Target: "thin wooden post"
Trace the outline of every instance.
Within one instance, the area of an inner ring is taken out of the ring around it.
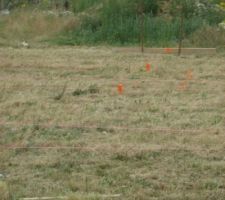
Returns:
[[[88,190],[88,177],[86,175],[85,180],[85,189],[86,193],[90,192]]]
[[[141,31],[140,29],[141,33],[141,52],[144,53],[144,13],[142,13],[141,18]]]
[[[145,29],[144,24],[144,5],[143,1],[141,1],[140,6],[138,12],[139,10],[140,20],[140,38],[141,52],[144,53],[144,27]]]
[[[180,23],[179,38],[179,43],[178,52],[178,56],[182,55],[181,54],[182,49],[183,35],[184,21],[184,16],[182,6],[180,9]]]

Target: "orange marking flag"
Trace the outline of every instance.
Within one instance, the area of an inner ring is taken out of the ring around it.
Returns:
[[[193,73],[192,69],[189,69],[186,73],[186,79],[188,80],[192,80],[193,78]]]
[[[124,89],[123,84],[121,83],[119,83],[117,87],[118,93],[121,94],[123,93]]]
[[[151,71],[151,64],[147,63],[146,66],[146,71],[149,72]]]
[[[164,49],[165,53],[169,54],[172,53],[173,53],[173,49],[171,48],[166,48]]]

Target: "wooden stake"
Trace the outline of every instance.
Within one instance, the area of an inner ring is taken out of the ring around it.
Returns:
[[[87,194],[88,192],[88,177],[86,175],[85,182],[85,188]]]
[[[141,52],[144,53],[144,13],[142,13],[141,20],[141,28],[140,32],[142,33],[140,33],[141,37],[140,35],[141,39]]]
[[[183,31],[184,19],[184,14],[182,13],[183,11],[182,7],[180,10],[181,17],[180,15],[180,30],[179,41],[178,56],[182,55],[181,54],[182,48],[183,35]]]
[[[139,9],[140,17],[140,38],[141,48],[141,52],[144,53],[144,6],[143,1],[141,1]]]

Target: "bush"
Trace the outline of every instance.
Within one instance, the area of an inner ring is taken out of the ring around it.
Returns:
[[[194,33],[192,35],[190,38],[191,43],[195,45],[195,46],[202,47],[216,47],[214,46],[221,47],[225,47],[225,30],[217,28],[218,27],[207,26],[205,26],[198,30]],[[221,46],[222,45],[224,46]]]
[[[141,27],[140,14],[144,11],[144,42],[146,46],[156,46],[158,47],[173,46],[177,45],[179,36],[180,20],[181,10],[185,17],[184,24],[184,38],[188,38],[205,24],[216,24],[222,18],[218,15],[204,11],[199,11],[201,10],[195,0],[172,0],[171,7],[171,16],[173,17],[166,18],[162,15],[158,16],[159,4],[162,1],[150,0],[110,0],[104,1],[98,0],[90,1],[92,0],[74,0],[79,8],[86,8],[94,5],[98,2],[101,2],[101,9],[99,9],[97,13],[87,13],[82,17],[80,26],[69,32],[65,32],[64,36],[55,40],[57,44],[86,45],[106,44],[115,45],[136,45],[140,43]],[[83,6],[78,4],[84,1]],[[210,4],[211,5],[214,9],[214,4]],[[141,8],[145,8],[142,11]]]
[[[225,19],[225,13],[224,9],[217,4],[215,2],[214,4],[209,2],[210,1],[202,0],[199,8],[198,11],[199,16],[200,16],[204,19],[211,25],[216,25],[221,22]]]
[[[70,45],[79,44],[77,45],[88,44],[92,45],[95,44],[104,43],[116,45],[120,45],[139,44],[140,34],[140,20],[137,16],[135,17],[123,17],[122,16],[118,17],[105,18],[85,17],[85,18],[81,26],[73,31],[68,33],[65,33],[65,37],[58,38],[57,44],[72,44]],[[145,44],[148,46],[162,46],[173,45],[177,43],[179,34],[179,30],[180,22],[178,18],[172,20],[168,20],[161,17],[157,17],[145,16],[144,22],[144,26]],[[194,17],[185,20],[184,27],[185,37],[189,36],[192,33],[202,26],[203,22],[199,17]]]
[[[85,10],[91,7],[92,6],[97,5],[97,3],[101,3],[103,1],[101,0],[72,0],[72,4],[73,10],[75,13],[84,11]]]
[[[185,18],[189,18],[195,16],[196,16],[196,12],[197,8],[196,0],[172,0],[170,8],[170,13],[173,17],[177,17],[181,15],[182,14],[183,14]]]

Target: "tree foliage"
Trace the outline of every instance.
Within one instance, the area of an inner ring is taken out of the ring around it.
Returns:
[[[223,4],[224,3],[220,0],[172,0],[171,5],[171,15],[175,17],[181,15],[179,14],[183,14],[186,18],[188,18],[196,16],[201,17],[206,23],[211,24],[217,24],[221,22],[225,17],[225,13],[223,9],[222,10]]]

